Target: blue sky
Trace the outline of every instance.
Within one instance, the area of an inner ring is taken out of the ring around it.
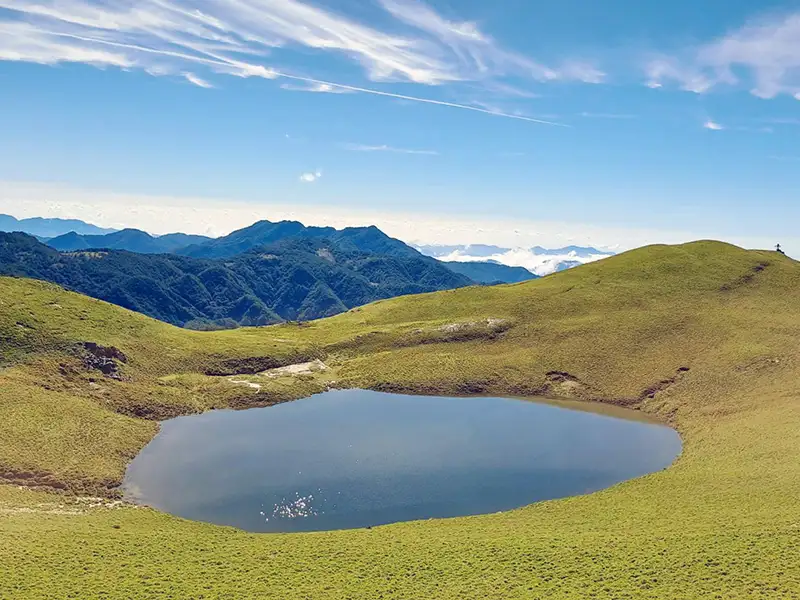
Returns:
[[[309,223],[356,224],[372,222],[409,241],[452,243],[486,242],[507,245],[584,243],[623,248],[649,243],[715,237],[747,245],[768,245],[780,241],[800,255],[800,2],[721,0],[632,3],[628,0],[497,1],[333,0],[306,3],[289,0],[0,0],[0,211],[17,215],[73,216],[113,226],[130,225],[161,233],[171,230],[223,233],[258,218],[296,217]]]

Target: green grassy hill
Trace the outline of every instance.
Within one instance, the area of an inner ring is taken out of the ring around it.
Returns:
[[[207,333],[182,330],[42,282],[0,277],[0,481],[0,598],[666,598],[797,598],[800,591],[800,264],[773,252],[747,251],[715,241],[648,247],[534,281],[491,288],[472,288],[385,300],[315,323]],[[538,504],[503,514],[399,524],[366,530],[286,535],[260,535],[182,520],[149,510],[116,505],[113,500],[127,461],[157,432],[156,418],[226,406],[243,407],[276,403],[323,389],[333,381],[336,385],[411,392],[541,394],[632,406],[669,422],[682,434],[685,451],[671,468],[594,494]],[[231,384],[222,374],[251,372],[319,357],[332,367],[323,375],[277,378],[260,391]],[[118,349],[110,377],[98,371],[98,351],[85,342]]]

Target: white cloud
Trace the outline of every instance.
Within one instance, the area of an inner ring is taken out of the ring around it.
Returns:
[[[424,150],[399,148],[386,145],[369,145],[348,143],[341,145],[346,149],[354,151],[367,152],[385,152],[418,155],[438,155],[439,153],[433,150]]]
[[[554,67],[544,65],[520,54],[509,51],[501,47],[492,37],[481,30],[475,22],[448,20],[419,0],[380,0],[380,4],[397,19],[432,36],[440,46],[449,49],[457,59],[464,80],[473,80],[505,75],[517,75],[541,81],[564,80],[598,83],[604,79],[605,74],[589,63],[575,60],[564,61],[560,66]]]
[[[355,91],[325,83],[306,83],[300,84],[284,83],[280,85],[283,90],[316,93],[347,94],[356,93]]]
[[[136,62],[125,53],[112,47],[99,45],[85,45],[66,38],[48,35],[32,25],[23,22],[5,21],[0,20],[0,60],[32,62],[48,65],[53,65],[63,62],[84,63],[100,67],[109,67],[130,68],[135,66]],[[0,1],[0,9],[4,5]]]
[[[593,84],[600,84],[606,82],[607,74],[599,69],[594,65],[590,63],[578,61],[567,61],[560,66],[556,73],[558,79],[579,81],[584,83]]]
[[[192,0],[138,0],[134,2],[99,0],[0,0],[0,60],[25,61],[51,65],[66,62],[144,70],[153,75],[190,72],[197,81],[206,81],[204,72],[271,79],[280,77],[307,84],[301,87],[289,85],[288,89],[334,93],[366,92],[464,109],[460,104],[423,99],[413,95],[394,95],[362,87],[343,85],[291,73],[274,66],[285,53],[300,49],[329,53],[356,62],[371,81],[438,85],[462,82],[499,90],[508,78],[536,81],[560,80],[598,82],[604,77],[596,67],[578,60],[565,60],[559,65],[549,67],[503,47],[472,22],[445,19],[424,3],[410,0],[381,0],[381,4],[394,21],[382,28],[367,25],[343,14],[296,0],[216,0],[199,4]]]
[[[663,87],[663,81],[674,80],[678,81],[682,90],[700,94],[709,90],[713,85],[706,75],[692,66],[682,66],[676,58],[661,57],[653,60],[648,63],[645,70],[647,78],[646,85],[652,89],[658,89]]]
[[[706,129],[716,131],[720,131],[725,129],[725,127],[718,123],[712,120],[708,120],[702,125]]]
[[[568,251],[557,254],[542,254],[533,249],[522,248],[504,249],[494,254],[477,256],[469,254],[469,249],[461,250],[456,250],[449,254],[437,258],[444,261],[467,262],[478,262],[493,261],[504,265],[524,267],[533,273],[540,276],[547,275],[562,269],[592,262],[608,257],[608,254],[579,254],[573,251]]]
[[[211,83],[201,78],[190,72],[183,73],[187,81],[197,86],[208,89],[214,87]]]
[[[299,180],[305,183],[313,183],[322,177],[322,172],[318,170],[313,172],[306,172],[300,175]]]
[[[720,85],[746,85],[753,95],[763,98],[773,98],[779,95],[788,94],[800,99],[800,12],[778,15],[774,15],[752,21],[718,39],[674,56],[665,56],[652,59],[646,66],[647,85],[656,88],[670,82],[677,83],[681,89],[698,93],[704,93]]]

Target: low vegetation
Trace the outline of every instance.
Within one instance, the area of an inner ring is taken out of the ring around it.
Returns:
[[[0,597],[16,598],[578,598],[796,598],[800,592],[800,364],[800,264],[776,253],[744,250],[714,241],[675,246],[652,246],[531,282],[490,288],[475,287],[381,301],[320,322],[214,332],[182,330],[39,281],[0,277],[0,480]],[[671,468],[594,494],[543,503],[496,515],[398,524],[374,529],[304,534],[259,535],[189,521],[113,502],[127,461],[157,432],[157,418],[214,408],[263,405],[303,396],[332,386],[438,393],[543,394],[624,405],[645,411],[672,424],[684,438],[684,453]],[[87,342],[118,350],[125,359],[114,358],[118,377],[111,377],[86,360]],[[322,360],[327,368],[275,377],[258,376],[260,369]]]

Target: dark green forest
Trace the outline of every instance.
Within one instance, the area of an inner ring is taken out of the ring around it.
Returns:
[[[0,274],[41,279],[90,296],[95,297],[179,326],[203,329],[224,328],[242,325],[261,325],[288,320],[309,320],[330,316],[373,301],[396,296],[461,287],[474,284],[468,277],[455,273],[437,260],[425,257],[403,244],[410,251],[406,257],[347,249],[355,245],[322,237],[285,239],[251,248],[243,253],[223,259],[196,258],[174,254],[142,254],[121,250],[97,249],[60,252],[23,233],[0,233]]]

